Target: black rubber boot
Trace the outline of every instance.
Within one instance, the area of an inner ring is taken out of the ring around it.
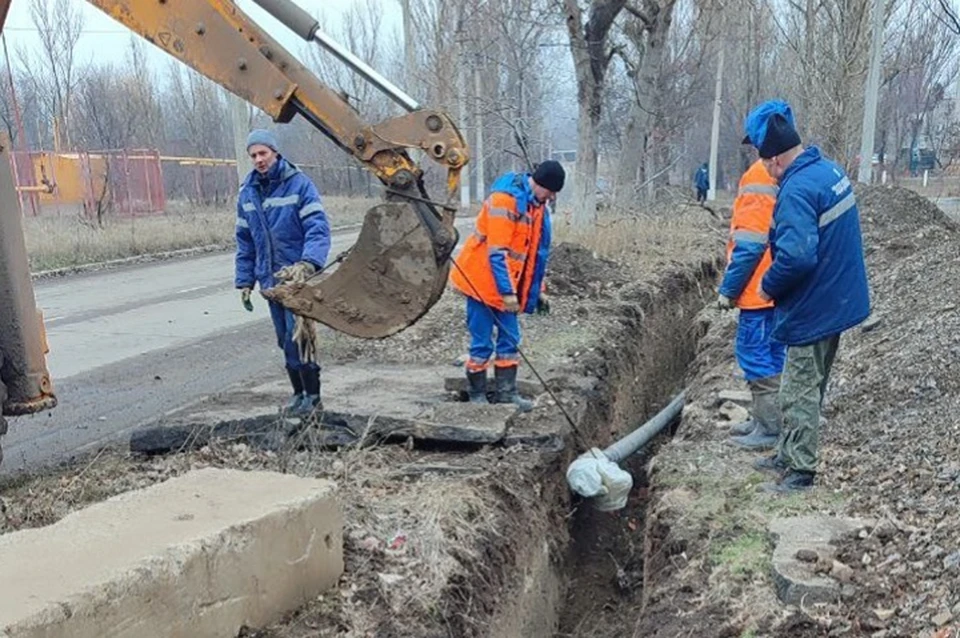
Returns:
[[[488,403],[487,394],[487,375],[486,370],[472,371],[468,370],[466,374],[468,386],[469,403],[484,404]]]
[[[781,477],[779,481],[775,483],[767,483],[762,486],[763,491],[781,494],[792,494],[808,490],[813,487],[816,473],[791,469]]]
[[[753,464],[754,469],[763,472],[768,472],[778,476],[782,475],[789,469],[786,463],[782,460],[778,454],[772,455],[758,459]]]
[[[298,411],[303,398],[304,387],[299,370],[288,367],[285,367],[293,389],[293,395],[285,406],[285,411],[289,413],[294,413]]]
[[[533,409],[533,403],[530,401],[521,397],[518,392],[516,383],[518,370],[518,366],[512,366],[508,367],[495,367],[496,393],[496,403],[514,403],[523,413]]]
[[[308,416],[317,411],[322,411],[322,404],[320,396],[321,387],[320,374],[320,368],[309,367],[301,369],[300,374],[304,389],[304,398],[299,409],[300,416]]]

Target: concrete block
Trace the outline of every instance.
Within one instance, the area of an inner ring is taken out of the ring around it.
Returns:
[[[336,584],[343,570],[341,517],[333,482],[265,472],[201,469],[142,490],[125,493],[71,514],[51,526],[0,535],[0,563],[3,572],[0,590],[0,638],[220,638],[236,636],[241,626],[262,626],[277,620]]]
[[[768,528],[776,543],[772,559],[773,574],[778,596],[786,604],[794,605],[835,602],[839,597],[841,588],[838,579],[816,573],[814,565],[798,558],[798,553],[802,557],[808,549],[824,560],[832,560],[836,553],[836,548],[833,543],[847,533],[871,526],[873,521],[825,516],[804,516],[774,519]]]

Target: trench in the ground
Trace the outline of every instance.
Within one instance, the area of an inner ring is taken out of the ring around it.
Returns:
[[[634,476],[634,485],[627,506],[617,512],[600,512],[585,500],[577,500],[570,525],[571,540],[563,569],[566,581],[566,597],[559,613],[557,637],[600,638],[631,636],[642,611],[644,581],[645,517],[648,501],[646,466],[660,445],[671,436],[676,426],[675,422],[650,444],[619,465]],[[716,273],[712,265],[704,264],[699,271],[668,278],[659,293],[636,306],[635,315],[626,317],[623,339],[610,353],[604,391],[594,400],[591,429],[605,445],[633,430],[662,409],[684,386],[688,366],[693,360],[702,333],[695,317],[704,305],[704,286]]]

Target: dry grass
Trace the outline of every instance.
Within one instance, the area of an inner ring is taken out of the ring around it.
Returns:
[[[31,268],[33,272],[98,263],[113,260],[207,246],[229,249],[234,243],[235,215],[230,207],[191,207],[179,202],[172,202],[167,213],[124,219],[108,215],[102,228],[76,214],[47,214],[36,217],[25,217],[24,223]],[[326,197],[324,201],[332,227],[336,229],[355,225],[362,222],[365,211],[377,200],[342,197]]]
[[[676,205],[662,206],[642,212],[622,210],[609,211],[593,228],[578,230],[566,224],[558,224],[556,234],[558,240],[580,244],[589,248],[601,256],[624,263],[634,269],[649,273],[668,264],[687,263],[691,260],[699,260],[723,247],[726,237],[727,212],[723,210],[714,213],[700,206],[680,203]]]

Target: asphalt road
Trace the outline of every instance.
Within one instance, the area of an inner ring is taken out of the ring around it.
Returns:
[[[282,375],[282,355],[278,351],[265,300],[254,294],[254,313],[245,312],[233,287],[233,254],[219,254],[177,261],[137,266],[101,273],[90,273],[37,283],[35,289],[38,305],[44,312],[50,349],[48,364],[60,406],[42,414],[10,419],[10,432],[3,438],[4,460],[0,474],[13,474],[59,463],[108,443],[123,440],[132,429],[244,380]],[[354,243],[358,232],[334,234],[331,259]],[[462,219],[457,224],[462,236],[472,227],[472,219]]]

